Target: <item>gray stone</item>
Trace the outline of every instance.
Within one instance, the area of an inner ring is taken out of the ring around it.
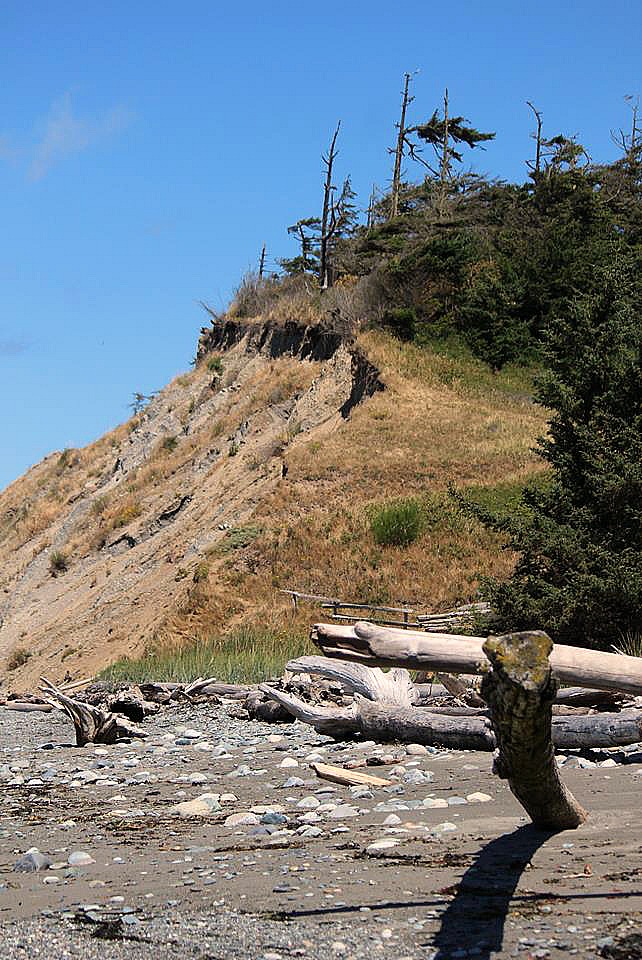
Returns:
[[[28,850],[18,859],[14,865],[13,870],[17,872],[37,872],[50,866],[52,861],[45,855],[40,852],[37,848],[33,847]]]

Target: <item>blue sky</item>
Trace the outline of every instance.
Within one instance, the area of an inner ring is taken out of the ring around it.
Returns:
[[[608,130],[629,123],[624,95],[640,92],[641,4],[624,0],[610,6],[592,0],[525,4],[510,2],[327,2],[319,5],[247,0],[243,3],[64,0],[5,1],[0,12],[0,193],[4,225],[0,237],[0,316],[1,488],[52,449],[83,445],[127,417],[132,393],[156,390],[190,363],[203,317],[198,299],[222,308],[242,273],[256,263],[263,240],[272,259],[293,253],[285,228],[299,218],[318,213],[321,178],[319,157],[338,119],[342,120],[337,176],[350,173],[364,207],[373,182],[386,185],[403,72],[417,70],[412,119],[425,119],[440,102],[444,84],[449,86],[451,106],[481,129],[497,131],[497,140],[475,156],[476,167],[508,179],[524,179],[532,125],[524,100],[531,99],[543,110],[546,133],[577,133],[596,160],[615,156]]]

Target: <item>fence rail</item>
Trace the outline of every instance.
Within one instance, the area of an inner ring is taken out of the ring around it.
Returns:
[[[404,629],[417,628],[429,632],[440,632],[457,627],[461,628],[473,624],[477,616],[490,614],[491,608],[487,603],[469,603],[446,612],[418,615],[412,607],[393,607],[357,602],[353,603],[330,597],[304,593],[299,591],[283,589],[279,592],[290,596],[296,611],[299,601],[316,603],[325,609],[331,610],[332,619],[347,622],[355,622],[366,619],[383,626],[400,627]],[[367,611],[372,615],[368,617],[341,611]],[[399,614],[400,618],[385,617],[386,614]]]

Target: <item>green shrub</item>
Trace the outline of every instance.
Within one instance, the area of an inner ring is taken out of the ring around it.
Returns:
[[[370,522],[371,532],[377,544],[387,546],[407,546],[418,538],[424,526],[425,516],[422,506],[416,498],[408,498],[394,501],[376,508],[372,511]]]
[[[228,531],[222,545],[223,552],[227,552],[237,549],[242,549],[250,545],[262,532],[262,528],[256,524],[247,524],[234,527]]]
[[[178,446],[178,440],[176,436],[170,435],[164,438],[162,442],[162,449],[169,453],[173,452]]]
[[[193,582],[196,584],[207,581],[209,574],[209,564],[204,560],[199,561],[194,570],[193,577]]]
[[[65,553],[61,551],[55,551],[50,555],[49,564],[49,568],[52,576],[56,576],[57,574],[66,572],[68,568],[68,559]]]
[[[223,362],[221,356],[212,356],[207,361],[207,370],[220,376],[223,372]]]
[[[403,341],[410,341],[414,339],[417,321],[417,316],[414,308],[401,307],[387,310],[383,316],[382,323],[390,332],[394,336]]]

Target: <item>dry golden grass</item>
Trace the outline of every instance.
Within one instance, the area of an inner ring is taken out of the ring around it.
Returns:
[[[462,512],[447,494],[447,487],[518,485],[544,469],[532,449],[536,437],[546,429],[543,412],[529,401],[529,376],[522,370],[494,375],[481,365],[405,345],[376,332],[361,336],[361,344],[382,372],[387,389],[355,409],[350,419],[330,434],[300,438],[287,450],[288,479],[259,505],[253,517],[265,532],[245,550],[238,550],[223,560],[209,591],[200,593],[183,613],[192,630],[204,636],[223,628],[227,622],[263,621],[286,615],[287,601],[274,600],[277,588],[288,588],[347,599],[388,604],[409,603],[435,610],[474,598],[483,576],[508,576],[515,558],[502,548],[501,540]],[[412,494],[423,502],[428,519],[420,539],[406,548],[376,546],[369,527],[369,505]],[[292,628],[298,629],[315,614],[309,609],[298,613]]]
[[[144,574],[170,586],[162,611],[132,606],[110,633],[110,644],[116,652],[153,642],[180,644],[200,638],[204,643],[245,625],[260,624],[277,636],[285,623],[292,634],[302,634],[323,611],[303,607],[294,613],[278,588],[290,588],[357,601],[438,609],[474,598],[482,576],[507,576],[515,560],[497,538],[464,514],[447,495],[447,485],[492,487],[519,484],[543,468],[530,448],[545,428],[544,413],[530,402],[528,375],[515,369],[496,375],[473,361],[399,343],[384,334],[369,332],[360,337],[361,345],[380,370],[387,389],[355,408],[349,420],[336,422],[332,398],[309,433],[287,422],[291,402],[307,393],[323,366],[283,357],[272,362],[237,352],[225,353],[215,384],[206,363],[177,379],[158,397],[156,425],[167,431],[119,483],[112,483],[115,464],[150,427],[144,412],[85,449],[53,454],[0,495],[0,545],[9,561],[2,572],[5,584],[51,544],[64,551],[70,568],[59,580],[67,590],[77,571],[87,579],[84,591],[114,583],[126,559],[105,557],[99,549],[127,529],[135,535],[178,498],[204,484],[211,493],[196,515],[191,508],[188,535],[177,523],[175,538]],[[371,506],[409,495],[421,500],[426,520],[420,538],[406,547],[377,546],[370,528]],[[240,525],[254,525],[257,535],[230,537],[224,547],[184,559],[187,545],[218,526],[218,504]],[[57,526],[82,496],[95,498],[61,543]],[[246,443],[229,456],[235,434],[247,419],[251,424]],[[322,380],[313,402],[324,404],[324,394],[346,386]],[[281,479],[281,460],[288,465],[287,477]],[[193,468],[202,458],[206,465],[202,473]]]

